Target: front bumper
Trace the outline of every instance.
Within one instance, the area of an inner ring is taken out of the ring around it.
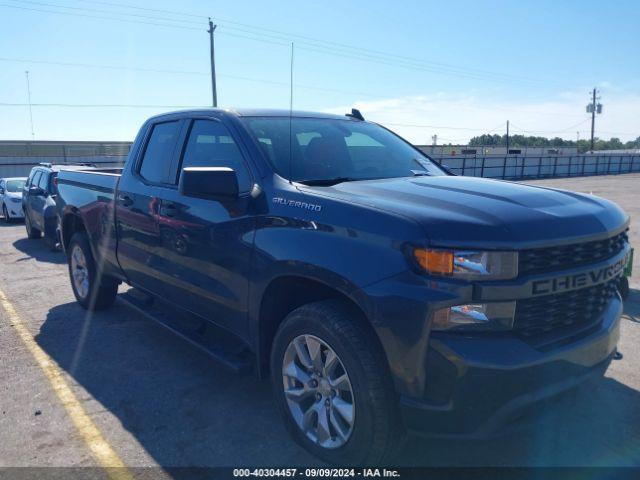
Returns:
[[[622,303],[617,294],[605,310],[596,330],[584,337],[548,351],[540,351],[514,336],[442,334],[432,334],[427,354],[426,393],[419,399],[401,396],[401,412],[408,430],[433,436],[486,437],[498,432],[513,419],[536,404],[571,388],[590,378],[604,374],[615,351],[619,336],[619,327]]]

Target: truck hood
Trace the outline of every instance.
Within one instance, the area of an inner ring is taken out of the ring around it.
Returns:
[[[423,227],[428,241],[435,246],[471,246],[493,248],[518,248],[567,243],[598,238],[620,230],[628,223],[628,216],[615,204],[595,196],[510,182],[459,176],[438,176],[346,182],[330,187],[313,187],[314,193],[327,195],[351,203],[357,203],[407,217],[417,222]]]

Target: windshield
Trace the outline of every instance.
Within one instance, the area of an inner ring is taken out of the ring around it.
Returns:
[[[428,175],[436,176],[447,175],[426,156],[396,135],[378,125],[346,119],[306,118],[293,118],[290,125],[289,117],[244,117],[244,121],[255,136],[275,171],[284,178],[299,182],[313,184],[330,184],[345,181]],[[292,133],[292,142],[289,136],[290,128]],[[290,145],[292,150],[290,164]]]
[[[17,180],[8,180],[7,183],[6,190],[9,192],[20,192],[23,188],[25,184],[25,180],[21,179]]]

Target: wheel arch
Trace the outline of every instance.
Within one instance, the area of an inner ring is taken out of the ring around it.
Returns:
[[[87,233],[87,230],[83,220],[79,213],[73,210],[69,210],[63,214],[61,225],[61,239],[64,251],[66,251],[69,245],[69,243],[74,234],[78,232],[83,232]]]
[[[255,343],[256,349],[257,371],[260,378],[267,376],[269,372],[269,362],[273,341],[278,328],[288,314],[300,306],[311,303],[330,299],[337,300],[352,314],[352,318],[361,326],[371,332],[378,343],[384,355],[384,350],[366,312],[366,308],[357,301],[350,293],[337,288],[317,279],[295,274],[285,274],[271,280],[264,290],[261,296],[256,329],[257,338]]]

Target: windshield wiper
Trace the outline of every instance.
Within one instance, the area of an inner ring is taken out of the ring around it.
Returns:
[[[333,177],[335,178],[323,179],[319,179],[301,180],[297,182],[309,186],[332,186],[340,183],[361,180],[357,178],[347,177]]]

